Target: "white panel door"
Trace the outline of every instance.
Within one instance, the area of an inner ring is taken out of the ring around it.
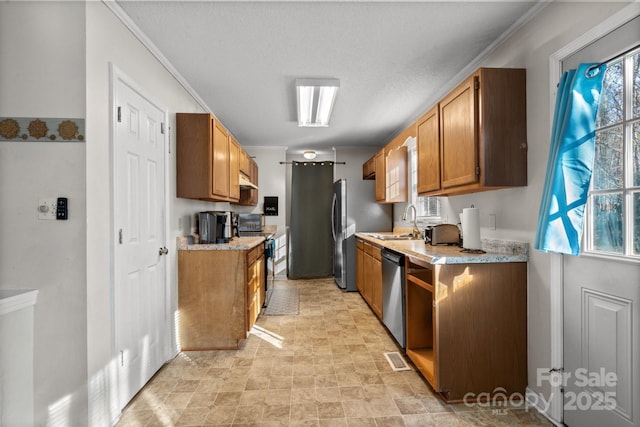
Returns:
[[[615,255],[609,258],[563,256],[564,281],[564,373],[566,377],[564,397],[564,423],[571,427],[630,426],[640,427],[640,265],[634,260],[623,261],[623,257]],[[603,35],[562,61],[563,72],[581,63],[607,60],[640,43],[640,17],[629,15],[629,21]],[[622,98],[628,98],[625,103],[604,102],[600,104],[600,113],[608,111],[607,116],[617,118],[605,121],[611,125],[624,127],[622,117],[638,117],[629,113],[632,109],[631,97],[619,93]],[[587,210],[584,235],[589,236],[589,227],[596,222],[593,210]],[[596,164],[592,181],[603,182],[598,177]],[[631,80],[625,78],[626,82],[619,90],[625,86],[629,89]],[[609,206],[601,209],[612,213],[616,210]],[[587,248],[587,238],[583,238],[582,250]],[[628,242],[633,242],[633,233],[628,233]],[[607,184],[599,188],[615,190]],[[607,169],[617,162],[605,163]],[[630,220],[626,227],[631,231],[632,225]],[[629,152],[625,155],[631,159],[633,153]],[[605,133],[608,126],[602,126]]]
[[[123,408],[164,363],[165,339],[168,335],[168,315],[166,311],[165,242],[164,222],[165,198],[165,140],[161,127],[165,114],[122,78],[115,80],[114,101],[117,113],[114,140],[114,163],[115,185],[114,197],[115,253],[114,307],[115,319],[115,343],[118,354],[119,406]]]
[[[565,381],[564,404],[564,423],[570,427],[597,426],[640,426],[640,305],[640,268],[636,264],[581,257],[564,256],[564,298],[565,304],[564,327],[564,369]]]

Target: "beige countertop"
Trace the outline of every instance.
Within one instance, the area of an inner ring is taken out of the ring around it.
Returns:
[[[250,237],[234,237],[229,243],[209,244],[195,244],[189,243],[190,239],[187,237],[177,237],[177,249],[180,250],[248,250],[253,248],[265,241],[265,236],[252,236]]]
[[[407,256],[418,258],[432,264],[461,264],[484,263],[528,262],[528,242],[487,239],[482,239],[482,247],[485,252],[479,254],[462,252],[462,248],[455,246],[438,245],[434,246],[427,244],[422,240],[384,240],[373,237],[368,234],[386,235],[393,234],[388,232],[378,233],[356,233],[357,237],[381,247],[387,248],[402,253]]]

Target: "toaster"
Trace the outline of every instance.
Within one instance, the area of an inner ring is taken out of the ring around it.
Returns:
[[[453,224],[439,224],[425,228],[425,243],[433,245],[456,245],[460,243],[460,235],[458,227]]]

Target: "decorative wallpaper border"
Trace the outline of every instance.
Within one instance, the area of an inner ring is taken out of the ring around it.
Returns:
[[[85,142],[85,120],[74,118],[40,118],[0,117],[0,140],[9,141],[32,142]]]

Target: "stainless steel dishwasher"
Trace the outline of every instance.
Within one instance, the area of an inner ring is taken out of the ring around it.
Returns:
[[[402,348],[406,348],[405,317],[405,262],[404,255],[385,248],[381,250],[382,262],[382,301],[383,323]]]

